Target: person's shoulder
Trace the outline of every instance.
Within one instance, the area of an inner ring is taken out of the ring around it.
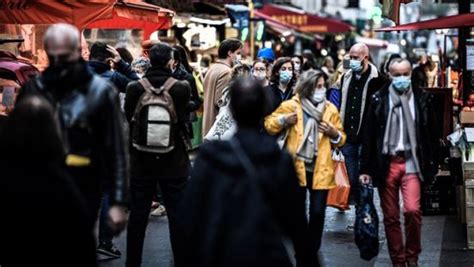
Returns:
[[[338,113],[338,110],[336,106],[331,102],[327,100],[326,101],[326,112],[334,113]]]

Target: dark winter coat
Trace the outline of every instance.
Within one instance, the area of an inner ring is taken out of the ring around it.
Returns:
[[[388,175],[390,160],[390,156],[382,154],[383,142],[389,111],[389,83],[386,86],[376,93],[370,99],[370,105],[367,114],[367,123],[364,129],[360,173],[370,175],[373,179],[375,185],[379,186],[383,186]],[[416,110],[415,116],[416,132],[418,147],[417,155],[419,160],[422,174],[425,182],[429,182],[433,178],[437,171],[437,165],[436,161],[438,152],[440,133],[440,128],[436,118],[436,112],[433,106],[433,95],[427,92],[418,89],[414,89],[415,108]]]
[[[248,267],[267,266],[292,266],[282,242],[282,237],[286,234],[292,236],[297,229],[296,218],[301,217],[294,213],[298,204],[297,199],[298,186],[296,174],[291,157],[280,150],[274,139],[256,131],[240,130],[235,136],[257,170],[259,177],[251,177],[238,159],[229,142],[225,141],[211,142],[201,146],[199,155],[195,162],[191,179],[187,187],[179,219],[180,223],[180,232],[184,241],[184,266],[229,267],[244,266]],[[251,183],[255,184],[261,194],[252,194]]]
[[[140,79],[139,77],[129,64],[121,59],[117,65],[116,71],[112,71],[109,64],[97,61],[89,61],[88,64],[92,71],[97,74],[103,78],[110,80],[121,93],[125,93],[126,88],[128,84],[132,81]]]
[[[174,149],[169,153],[157,155],[153,153],[141,152],[132,147],[131,150],[131,168],[132,178],[142,178],[151,176],[164,178],[177,177],[187,177],[189,174],[190,163],[184,139],[186,133],[185,128],[185,124],[187,117],[186,109],[188,105],[190,97],[190,85],[185,81],[178,81],[169,91],[174,103],[178,121],[174,126]],[[127,89],[124,108],[126,117],[130,125],[130,133],[132,133],[135,126],[132,120],[136,107],[144,91],[142,85],[137,81],[129,84]],[[145,76],[155,88],[159,88],[164,84],[166,80],[172,76],[171,70],[159,67],[152,67],[146,72]]]

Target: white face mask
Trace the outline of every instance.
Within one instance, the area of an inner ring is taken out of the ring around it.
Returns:
[[[295,72],[299,72],[298,73],[300,72],[301,66],[299,63],[295,63],[294,66]]]
[[[323,102],[326,98],[326,88],[321,88],[323,89],[317,89],[314,91],[312,99],[314,103],[319,103]]]
[[[236,65],[240,64],[242,58],[241,54],[237,54],[235,57],[234,61],[233,62],[234,65]]]

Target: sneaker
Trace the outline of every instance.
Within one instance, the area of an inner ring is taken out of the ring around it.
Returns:
[[[113,243],[105,242],[100,242],[100,243],[97,249],[97,252],[104,255],[114,258],[119,258],[121,257],[121,253]]]
[[[166,214],[166,210],[164,206],[162,205],[160,205],[160,206],[153,211],[152,211],[150,215],[152,216],[156,216],[158,217],[167,215]]]

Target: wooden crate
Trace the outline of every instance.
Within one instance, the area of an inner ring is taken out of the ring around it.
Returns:
[[[472,224],[467,224],[467,244],[469,249],[474,250],[474,223],[470,223]]]

